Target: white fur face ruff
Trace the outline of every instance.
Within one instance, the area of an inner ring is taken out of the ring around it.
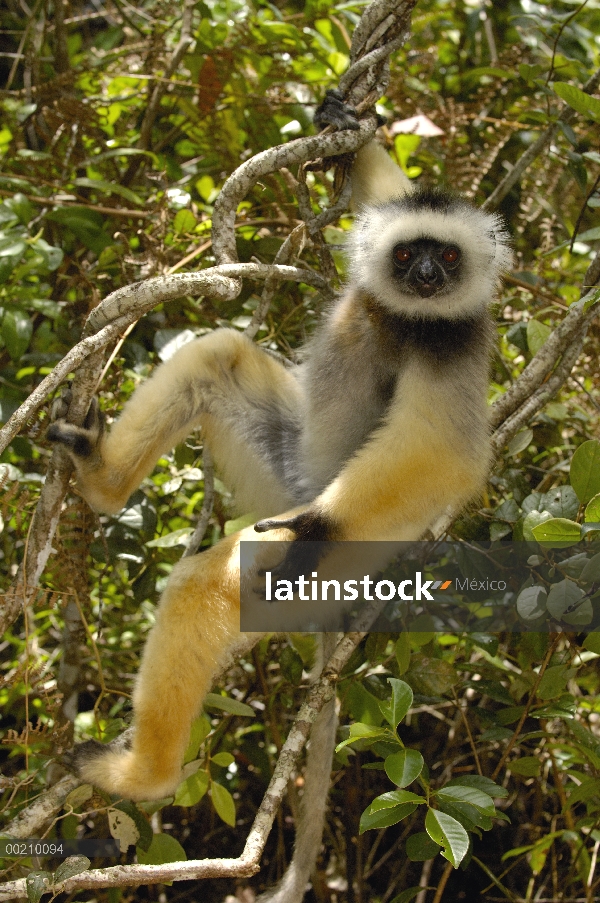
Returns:
[[[418,319],[444,318],[455,319],[475,314],[491,302],[502,274],[510,267],[512,258],[508,236],[498,215],[485,213],[458,199],[446,199],[445,203],[428,202],[429,194],[424,193],[422,204],[418,200],[419,194],[377,205],[363,207],[356,220],[349,242],[350,280],[362,290],[375,297],[391,311]],[[399,243],[428,239],[459,247],[462,253],[460,274],[455,281],[432,297],[424,298],[401,289],[393,261],[393,248]]]

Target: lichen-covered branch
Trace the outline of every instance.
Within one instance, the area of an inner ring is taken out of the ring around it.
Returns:
[[[283,747],[269,785],[256,816],[242,853],[238,859],[219,859],[193,860],[154,866],[148,865],[117,866],[83,872],[56,886],[48,887],[47,892],[53,894],[105,887],[120,887],[219,877],[249,877],[260,869],[260,859],[275,816],[313,724],[324,705],[333,695],[336,682],[342,669],[365,634],[356,632],[344,636],[300,709]],[[21,879],[0,885],[0,901],[27,898],[26,880]]]

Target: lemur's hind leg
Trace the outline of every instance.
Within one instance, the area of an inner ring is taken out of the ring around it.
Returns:
[[[202,553],[181,560],[173,569],[157,610],[156,620],[145,645],[133,698],[133,728],[127,732],[126,741],[105,745],[92,741],[77,746],[70,758],[82,779],[110,793],[136,800],[158,799],[172,795],[181,779],[181,769],[193,719],[198,715],[202,701],[220,670],[226,666],[239,643],[240,571],[240,540],[257,540],[256,532],[249,527]],[[252,584],[260,567],[268,566],[271,555],[279,556],[277,539],[292,540],[293,534],[283,530],[258,539],[262,543],[252,571],[245,578]]]
[[[294,459],[302,407],[301,390],[293,374],[244,336],[230,329],[223,329],[189,343],[156,370],[152,377],[138,387],[109,431],[104,431],[97,405],[93,404],[82,428],[59,419],[48,429],[48,439],[62,445],[73,459],[81,492],[93,508],[111,513],[119,511],[144,477],[150,473],[159,457],[186,437],[195,427],[202,426],[218,468],[237,498],[240,510],[255,511],[259,515],[278,513],[293,504],[293,495],[289,488],[295,484]]]

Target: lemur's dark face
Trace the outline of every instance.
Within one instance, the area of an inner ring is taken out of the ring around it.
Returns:
[[[413,241],[397,243],[392,250],[392,257],[394,268],[395,283],[409,294],[415,294],[423,298],[428,298],[444,290],[451,290],[459,280],[462,256],[458,245],[443,243],[433,239],[421,238]]]

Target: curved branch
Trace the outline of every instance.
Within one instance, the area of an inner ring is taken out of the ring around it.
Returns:
[[[314,723],[326,702],[333,697],[335,684],[342,669],[365,634],[357,632],[344,636],[300,709],[284,745],[240,857],[236,859],[217,859],[195,860],[159,865],[129,865],[90,870],[68,879],[59,885],[48,887],[46,892],[54,894],[95,888],[132,886],[216,877],[249,877],[260,869],[260,860],[269,832],[293,771]],[[25,878],[0,885],[0,901],[28,898]]]
[[[543,382],[552,371],[563,353],[571,344],[575,336],[584,332],[597,314],[597,308],[585,312],[585,303],[594,296],[595,291],[591,291],[579,301],[571,306],[566,316],[526,367],[512,386],[492,405],[491,424],[496,427],[509,417]]]
[[[226,181],[214,205],[213,220],[213,249],[219,264],[237,263],[237,255],[234,230],[236,212],[239,204],[260,178],[272,172],[298,164],[304,163],[317,157],[337,156],[355,151],[372,138],[375,132],[375,124],[362,122],[359,130],[332,133],[297,139],[258,154],[241,165]]]

